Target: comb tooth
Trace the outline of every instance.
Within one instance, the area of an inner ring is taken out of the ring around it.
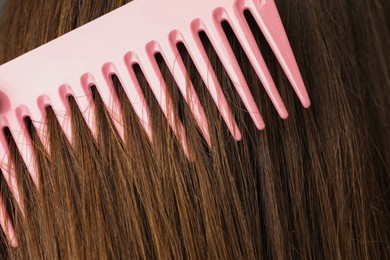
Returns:
[[[68,85],[64,85],[60,87],[60,92],[61,96],[67,99],[69,96],[73,96],[79,109],[82,113],[84,120],[88,126],[91,131],[92,135],[96,138],[96,123],[94,109],[94,105],[92,101],[92,96],[90,91],[83,88],[81,83],[81,79],[76,81],[72,82]],[[70,106],[69,109],[70,111]]]
[[[31,119],[33,122],[34,124],[34,121],[37,121],[42,119],[43,117],[41,110],[39,109],[39,105],[37,104],[33,106],[29,106],[28,109],[29,114]],[[36,97],[37,99],[39,98],[37,97]]]
[[[47,140],[47,136],[45,133],[45,128],[43,122],[45,116],[44,112],[44,108],[40,107],[40,105],[38,101],[37,104],[33,106],[28,107],[28,110],[30,114],[30,118],[32,122],[38,136],[38,137],[42,143],[46,152],[50,152],[49,146]],[[38,98],[37,96],[37,100],[39,100]]]
[[[25,116],[30,116],[27,106],[21,106],[15,109],[15,113],[12,117],[8,122],[4,121],[9,127],[10,130],[20,155],[22,159],[36,186],[38,187],[38,181],[36,172],[34,155],[32,147],[31,139],[29,138],[29,134],[25,125],[24,120]],[[3,129],[6,125],[2,126],[2,130]]]
[[[188,74],[183,61],[180,56],[177,48],[172,46],[168,40],[167,42],[163,43],[161,52],[181,92],[183,96],[190,108],[205,138],[209,145],[211,145],[210,137],[207,119],[196,92],[191,82],[186,79]]]
[[[13,135],[18,148],[22,158],[27,168],[36,187],[38,187],[38,175],[36,169],[36,163],[35,156],[31,139],[26,125],[24,121],[25,117],[31,117],[29,110],[26,106],[21,106],[16,109],[16,115],[19,120],[19,124],[13,128],[22,130],[17,132],[13,131]],[[18,134],[18,138],[16,138],[16,133]]]
[[[294,89],[304,107],[310,107],[310,100],[292,50],[276,6],[274,0],[264,1],[254,3],[251,1],[250,7],[253,15],[266,39],[271,47]]]
[[[120,81],[123,88],[131,104],[151,142],[153,140],[152,136],[152,132],[150,120],[150,112],[143,93],[134,73],[132,69],[129,69],[126,65],[124,61],[116,61],[113,70]]]
[[[119,134],[122,139],[124,138],[124,131],[123,124],[121,118],[120,108],[118,103],[115,98],[110,89],[106,78],[103,73],[98,71],[93,74],[89,73],[84,74],[81,78],[82,85],[84,89],[87,93],[91,93],[90,88],[91,86],[95,86],[105,106],[111,117],[115,127]]]
[[[58,91],[55,95],[47,96],[41,96],[38,101],[38,103],[41,107],[46,108],[49,106],[51,106],[60,125],[64,134],[69,142],[72,143],[72,136],[71,121],[69,108],[66,103],[64,99],[60,95]],[[41,112],[45,113],[45,110]],[[56,87],[59,88],[59,86]]]
[[[100,95],[108,110],[115,126],[122,140],[124,140],[124,125],[122,120],[120,106],[117,97],[113,93],[113,91],[111,87],[111,84],[105,76],[101,73],[95,73],[94,77],[95,79],[96,86]]]
[[[4,128],[9,126],[8,120],[4,117],[0,115],[0,127],[2,131],[0,134],[0,140],[1,142],[0,147],[0,151],[3,156],[0,166],[4,177],[16,202],[23,213],[23,206],[21,203],[20,196],[17,184],[16,178],[16,174],[15,172],[13,163],[9,155],[10,153],[8,142],[4,133],[3,132]]]
[[[0,166],[4,177],[17,204],[19,205],[20,209],[22,209],[22,205],[20,200],[20,196],[17,185],[13,163],[8,156],[9,152],[8,146],[5,150],[3,146],[0,147],[0,151],[5,155],[2,159],[2,163]]]
[[[206,52],[200,40],[197,36],[184,37],[183,41],[188,51],[188,52],[209,92],[222,116],[228,128],[235,140],[241,140],[242,136],[237,124],[233,116],[222,90],[216,75],[212,67]]]
[[[41,121],[37,121],[33,122],[36,129],[37,129],[37,133],[44,147],[48,154],[50,154],[51,150],[50,149],[50,145],[48,135],[46,120],[46,115],[47,109],[48,107],[52,107],[55,112],[56,108],[52,106],[52,103],[50,98],[46,95],[42,95],[37,98],[38,109],[39,108],[41,112],[41,116],[36,118],[40,118],[44,119]],[[64,114],[64,108],[61,113]],[[59,121],[58,115],[56,115]]]
[[[32,150],[32,145],[29,139],[29,138],[26,137],[24,129],[26,127],[22,126],[22,127],[18,126],[18,128],[13,128],[16,127],[11,125],[10,128],[12,129],[11,132],[14,139],[20,155],[22,159],[36,186],[38,187],[38,182],[37,175],[35,167],[34,158]],[[15,129],[20,129],[23,131],[22,132],[18,130],[13,130]]]
[[[163,112],[167,119],[170,126],[173,130],[178,139],[182,142],[183,148],[185,153],[189,158],[189,152],[187,143],[187,139],[185,134],[184,127],[181,122],[177,123],[175,118],[173,105],[172,102],[168,102],[167,92],[167,88],[160,71],[158,66],[154,58],[150,57],[145,53],[147,55],[144,57],[140,56],[140,65],[143,72]]]
[[[243,12],[237,12],[239,16],[237,17],[233,14],[227,15],[221,12],[221,15],[226,15],[226,18],[232,27],[246,54],[248,58],[266,90],[268,95],[276,108],[279,114],[283,118],[287,118],[288,114],[287,110],[281,98],[266,64],[250,29],[242,13]]]
[[[224,67],[232,81],[235,87],[245,106],[253,120],[258,129],[262,129],[265,127],[264,122],[261,116],[257,106],[254,100],[244,76],[241,70],[237,60],[228,40],[220,24],[214,24],[214,21],[209,21],[205,29],[208,36]]]
[[[96,141],[97,139],[97,133],[95,115],[94,106],[90,101],[91,96],[77,96],[77,99],[75,96],[75,100],[79,108],[82,113],[84,120],[89,128]]]
[[[0,224],[11,246],[14,247],[14,248],[18,246],[18,241],[16,237],[14,227],[12,222],[8,214],[3,197],[0,194]]]

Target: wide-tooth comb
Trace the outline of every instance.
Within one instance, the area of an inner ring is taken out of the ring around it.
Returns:
[[[111,82],[111,74],[118,77],[144,128],[151,140],[153,138],[149,122],[151,113],[133,70],[135,64],[139,65],[165,115],[187,152],[183,125],[176,125],[169,105],[165,83],[155,59],[155,54],[161,54],[191,110],[206,140],[210,144],[207,120],[193,86],[187,83],[187,73],[186,68],[178,53],[177,43],[184,44],[233,137],[237,140],[241,140],[241,133],[233,117],[218,80],[199,37],[201,31],[205,32],[226,70],[251,117],[259,129],[264,128],[264,123],[231,47],[220,23],[227,21],[232,28],[280,116],[285,119],[288,114],[245,18],[244,11],[250,11],[268,42],[305,108],[310,106],[310,101],[275,4],[272,0],[136,0],[92,22],[1,66],[0,71],[0,126],[2,130],[0,134],[1,169],[10,188],[17,201],[19,197],[9,153],[8,139],[4,132],[9,129],[23,159],[34,181],[38,185],[31,142],[24,122],[26,117],[30,117],[41,138],[45,141],[43,121],[46,108],[50,106],[57,112],[59,121],[67,137],[72,140],[69,116],[59,116],[69,112],[68,99],[70,95],[74,97],[93,133],[95,133],[93,117],[93,104],[90,87],[95,86],[113,117],[119,132],[123,136],[118,100]],[[0,197],[0,222],[12,245],[16,247],[17,243],[12,225],[5,210],[3,201]],[[19,204],[22,211],[24,206]]]

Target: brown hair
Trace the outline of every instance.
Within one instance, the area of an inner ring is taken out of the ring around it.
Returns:
[[[69,143],[58,122],[56,113],[49,106],[45,120],[47,140],[41,140],[29,117],[26,122],[33,142],[39,175],[40,189],[36,189],[20,156],[10,133],[6,131],[25,211],[23,216],[2,177],[0,185],[19,240],[19,248],[9,248],[4,234],[1,235],[1,253],[4,258],[29,259],[129,259],[136,258],[247,259],[268,258],[275,259],[308,258],[331,259],[390,259],[390,150],[389,125],[390,121],[389,30],[385,15],[390,10],[386,0],[348,0],[342,1],[300,0],[276,1],[313,104],[309,110],[303,109],[271,51],[267,45],[249,12],[246,16],[290,114],[287,120],[280,119],[277,114],[228,24],[223,24],[266,123],[265,131],[257,131],[205,34],[200,34],[243,135],[242,141],[234,142],[183,45],[178,45],[189,72],[188,80],[194,83],[209,121],[212,149],[206,143],[161,56],[155,56],[169,89],[176,119],[184,124],[193,160],[188,160],[155,99],[139,67],[134,67],[152,113],[153,144],[146,136],[117,78],[111,77],[121,104],[122,119],[125,129],[125,141],[120,138],[113,121],[96,88],[91,88],[96,113],[97,139],[92,136],[73,97],[69,98],[74,143]],[[4,62],[63,34],[128,2],[124,0],[98,1],[89,0],[35,1],[12,0],[5,3],[0,33],[0,61]],[[43,148],[46,141],[50,147],[50,155]]]

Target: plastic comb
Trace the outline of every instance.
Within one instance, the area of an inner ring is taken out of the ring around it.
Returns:
[[[58,119],[67,137],[72,139],[69,117],[60,115],[69,112],[68,97],[74,96],[91,130],[95,132],[93,118],[93,102],[91,96],[91,86],[95,86],[113,117],[119,132],[123,138],[123,133],[118,102],[111,80],[113,73],[118,77],[144,128],[151,140],[153,136],[149,125],[150,111],[133,70],[133,65],[139,65],[170,124],[178,136],[183,135],[183,126],[175,124],[166,101],[168,97],[165,84],[155,58],[155,54],[161,54],[191,110],[205,138],[209,143],[208,123],[193,86],[187,82],[187,71],[177,49],[178,42],[184,44],[235,140],[241,140],[241,134],[234,120],[215,73],[209,65],[209,59],[199,37],[201,31],[206,33],[215,50],[258,129],[264,129],[264,123],[222,27],[221,23],[227,21],[232,28],[275,107],[282,118],[286,118],[288,114],[244,16],[244,11],[249,10],[252,14],[291,83],[303,106],[310,107],[310,101],[275,4],[273,0],[136,0],[104,16],[1,66],[0,71],[0,126],[2,130],[0,137],[1,170],[14,196],[21,207],[12,164],[9,154],[9,146],[4,130],[9,129],[23,159],[36,185],[38,184],[31,142],[24,121],[26,117],[30,117],[39,134],[44,132],[42,121],[47,107],[51,106],[58,115]],[[16,247],[17,239],[1,198],[0,217],[1,224],[11,244]]]

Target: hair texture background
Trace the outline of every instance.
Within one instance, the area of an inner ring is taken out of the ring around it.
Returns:
[[[145,93],[152,115],[153,143],[149,142],[118,80],[112,79],[120,101],[126,140],[121,139],[114,126],[114,122],[95,87],[91,89],[96,113],[97,139],[93,139],[73,96],[68,99],[72,111],[66,116],[71,116],[74,142],[70,144],[62,132],[54,111],[48,107],[45,124],[47,140],[40,140],[30,120],[26,119],[34,146],[38,166],[40,189],[36,189],[10,135],[9,140],[25,212],[23,217],[2,176],[0,180],[1,191],[13,220],[20,245],[15,249],[9,247],[3,233],[0,240],[2,257],[13,259],[128,259],[136,258],[221,259],[390,259],[390,100],[389,48],[390,44],[388,14],[390,10],[387,0],[346,0],[342,1],[308,0],[278,0],[276,2],[312,101],[312,107],[307,110],[302,107],[283,72],[249,14],[248,19],[290,115],[287,120],[280,119],[228,25],[224,26],[266,123],[265,131],[257,131],[205,35],[201,36],[243,135],[243,141],[234,142],[183,46],[178,46],[190,73],[187,78],[194,83],[208,118],[213,149],[209,149],[162,58],[156,57],[168,86],[176,118],[184,123],[193,160],[188,160],[162,112],[139,68],[134,68]],[[128,2],[124,0],[98,1],[89,0],[35,1],[10,0],[5,2],[0,33],[0,63],[6,62]],[[49,155],[43,147],[47,141],[52,151]]]

